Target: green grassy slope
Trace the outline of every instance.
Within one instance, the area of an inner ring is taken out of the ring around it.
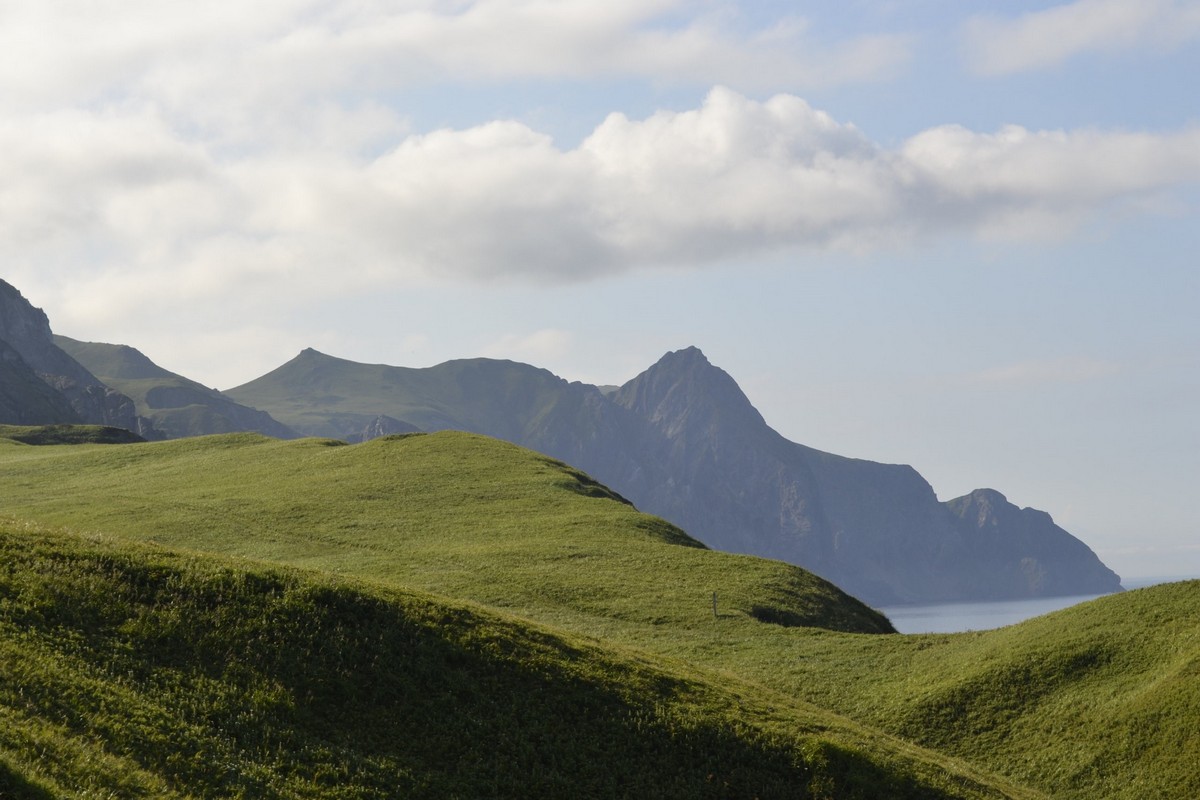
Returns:
[[[333,798],[561,796],[919,798],[1004,796],[952,764],[930,763],[913,750],[857,730],[831,716],[735,683],[719,689],[682,665],[658,662],[447,600],[385,586],[154,548],[0,522],[0,791],[7,797],[174,797]]]
[[[1119,593],[999,630],[958,634],[873,637],[779,636],[756,652],[709,649],[706,663],[745,674],[755,674],[778,690],[935,749],[961,756],[1056,797],[1078,799],[1200,798],[1200,644],[1200,580]]]
[[[797,699],[960,758],[1061,798],[1200,797],[1194,773],[1200,715],[1200,583],[1125,593],[999,631],[948,636],[862,635],[884,624],[878,617],[801,570],[782,564],[699,549],[671,526],[635,511],[568,467],[520,448],[468,434],[448,433],[379,440],[355,447],[322,440],[277,442],[250,435],[120,447],[0,447],[0,489],[5,513],[75,528],[292,564],[470,599],[617,648],[651,652],[723,680],[754,682],[751,694],[779,710]],[[793,728],[812,724],[806,712],[790,711]],[[826,628],[767,625],[762,618]],[[718,591],[720,617],[712,617],[711,592]]]
[[[764,616],[774,621],[854,631],[891,631],[887,619],[802,569],[779,562],[707,550],[665,521],[639,513],[575,470],[531,451],[476,435],[448,432],[382,439],[351,447],[331,440],[278,441],[248,434],[210,437],[109,450],[68,448],[9,453],[0,463],[7,512],[48,522],[210,551],[350,573],[470,599],[550,620],[614,619],[655,625],[694,626],[713,622],[712,593],[718,593],[718,613],[745,621]]]

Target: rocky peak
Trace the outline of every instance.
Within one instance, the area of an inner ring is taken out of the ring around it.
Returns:
[[[764,426],[764,420],[731,376],[723,370],[712,365],[697,347],[689,347],[682,350],[667,353],[655,364],[620,388],[614,396],[616,402],[660,428],[669,436],[675,436],[687,425],[713,425],[717,420],[738,430],[747,425]]]

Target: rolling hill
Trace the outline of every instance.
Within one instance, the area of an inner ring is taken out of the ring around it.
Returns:
[[[1200,715],[1200,581],[1122,593],[1002,630],[954,635],[899,636],[876,614],[814,576],[785,564],[707,550],[668,523],[640,514],[614,493],[561,462],[491,439],[459,432],[386,438],[352,446],[329,440],[274,441],[250,434],[121,446],[0,446],[0,479],[7,514],[27,526],[31,521],[88,533],[60,534],[89,546],[137,539],[177,550],[212,552],[303,569],[317,580],[349,581],[357,591],[429,592],[544,632],[738,696],[737,724],[789,736],[812,731],[836,743],[854,773],[956,796],[1103,798],[1191,798],[1200,790],[1194,771]],[[876,790],[831,790],[827,796],[902,796]],[[260,570],[242,560],[236,569]],[[22,766],[17,774],[41,780]]]
[[[932,488],[913,468],[842,457],[789,442],[769,427],[735,382],[694,347],[670,354],[613,392],[562,380],[546,370],[512,362],[481,359],[454,361],[423,369],[358,364],[309,350],[261,378],[226,393],[240,402],[266,410],[293,428],[309,435],[346,438],[360,431],[365,421],[383,415],[424,430],[460,429],[508,440],[574,464],[632,500],[639,508],[664,517],[715,549],[776,558],[806,567],[870,603],[931,602],[1119,592],[1120,580],[1089,548],[1039,511],[1017,508],[998,492],[983,490],[947,503],[939,502]]]
[[[0,479],[10,520],[0,524],[0,777],[31,797],[67,795],[318,797],[462,796],[889,797],[1037,797],[1037,793],[790,697],[737,674],[707,669],[696,642],[743,642],[761,632],[874,631],[823,635],[870,640],[891,629],[884,618],[814,576],[785,564],[710,551],[663,521],[645,516],[580,472],[538,454],[475,435],[449,433],[381,439],[354,447],[326,440],[279,441],[245,434],[122,446],[0,446]],[[621,643],[637,630],[660,639],[657,651]]]

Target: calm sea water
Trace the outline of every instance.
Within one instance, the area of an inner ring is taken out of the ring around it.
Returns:
[[[1082,596],[1046,598],[982,603],[956,603],[918,606],[892,606],[880,608],[900,633],[946,633],[999,628],[1094,599],[1101,595],[1084,595]],[[1179,580],[1188,580],[1191,576],[1136,579],[1123,583],[1126,589],[1131,589]]]

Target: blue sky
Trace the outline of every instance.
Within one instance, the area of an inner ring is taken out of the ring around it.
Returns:
[[[163,366],[223,389],[256,377],[310,346],[350,359],[413,366],[482,355],[528,361],[572,380],[621,384],[669,350],[695,344],[737,379],[772,426],[791,439],[846,455],[915,465],[945,500],[984,485],[1050,513],[1124,576],[1200,575],[1195,485],[1200,473],[1200,225],[1200,100],[1200,3],[1171,0],[982,3],[953,0],[817,3],[536,0],[268,0],[256,4],[159,0],[9,0],[0,9],[0,253],[5,277],[49,313],[56,331],[82,339],[134,344]]]

